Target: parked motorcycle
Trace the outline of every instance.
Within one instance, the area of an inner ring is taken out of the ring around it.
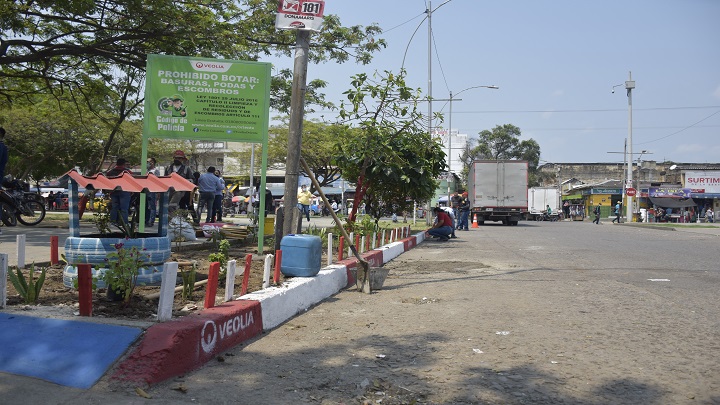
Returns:
[[[2,222],[7,226],[16,226],[18,222],[27,226],[33,226],[39,224],[44,218],[46,214],[45,206],[41,196],[35,193],[29,192],[29,184],[13,179],[11,175],[7,175],[3,180],[0,190],[0,208],[2,211]]]

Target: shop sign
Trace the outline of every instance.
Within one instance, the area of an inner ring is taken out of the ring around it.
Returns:
[[[683,188],[659,187],[650,187],[648,193],[650,197],[669,197],[686,198],[690,198],[692,190],[687,188]]]
[[[720,171],[688,171],[684,173],[685,179],[685,187],[692,190],[693,193],[720,193]]]
[[[611,194],[609,195],[618,194],[622,194],[622,189],[620,188],[610,188],[604,189],[600,188],[596,188],[591,190],[591,194]]]

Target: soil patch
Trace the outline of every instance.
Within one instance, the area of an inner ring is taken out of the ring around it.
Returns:
[[[137,286],[131,301],[128,305],[108,299],[106,289],[98,289],[93,292],[92,317],[139,321],[156,321],[159,298],[147,298],[160,291],[160,286]],[[71,308],[76,315],[79,311],[78,294],[77,290],[66,287],[63,283],[63,265],[47,267],[46,278],[41,290],[37,303],[28,306],[12,284],[8,280],[7,309],[49,309],[54,308],[67,310]],[[190,270],[192,261],[196,263],[196,281],[207,280],[210,264],[207,256],[216,251],[210,244],[202,248],[187,247],[178,252],[173,252],[170,261],[178,261],[182,270]],[[206,285],[195,286],[191,299],[183,300],[180,293],[176,292],[173,307],[173,317],[180,317],[203,309],[206,292]],[[234,296],[241,296],[244,267],[247,255],[256,251],[255,247],[247,246],[231,246],[228,257],[237,262]],[[255,254],[251,262],[247,293],[262,290],[265,256]],[[216,304],[223,302],[225,291],[225,281],[222,275],[217,291]],[[36,266],[35,280],[40,274],[41,267]],[[327,263],[327,256],[323,253],[322,266]],[[284,275],[280,275],[280,283],[287,279]],[[27,277],[28,269],[22,272]],[[272,273],[270,281],[272,286]]]

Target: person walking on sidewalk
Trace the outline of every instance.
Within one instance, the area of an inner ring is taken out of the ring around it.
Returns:
[[[592,223],[599,224],[600,219],[601,203],[600,203],[595,207],[594,212],[595,218]]]
[[[306,216],[308,223],[310,220],[310,206],[313,195],[307,189],[307,185],[302,185],[300,191],[297,196],[299,208],[301,209],[301,214]]]
[[[614,223],[617,221],[618,225],[620,222],[621,224],[620,219],[621,206],[620,202],[617,202],[614,208],[615,219],[613,219],[612,223]]]

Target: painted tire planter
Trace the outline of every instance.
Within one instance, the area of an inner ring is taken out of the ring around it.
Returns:
[[[147,265],[140,269],[137,281],[139,285],[159,285],[162,277],[162,265],[171,257],[171,244],[168,236],[161,237],[155,236],[131,239],[126,239],[122,237],[97,237],[88,236],[84,237],[68,237],[65,242],[65,258],[68,263],[63,272],[63,282],[65,286],[72,288],[77,275],[77,264],[92,264],[92,276],[96,278],[107,270],[105,260],[108,254],[116,251],[115,244],[122,243],[127,248],[137,247],[142,253],[148,256],[145,262]],[[102,280],[96,279],[97,288],[106,288],[105,284]]]

